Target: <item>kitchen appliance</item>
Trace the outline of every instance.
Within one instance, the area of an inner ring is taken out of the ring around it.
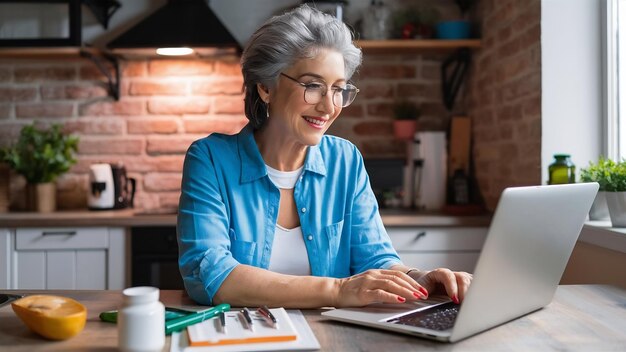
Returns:
[[[96,210],[119,209],[133,207],[133,203],[136,184],[136,180],[132,178],[127,178],[125,166],[119,164],[98,163],[90,166],[89,179],[88,206],[90,210]]]

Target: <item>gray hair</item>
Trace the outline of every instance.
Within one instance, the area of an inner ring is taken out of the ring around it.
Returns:
[[[262,127],[267,119],[267,105],[261,100],[256,87],[258,83],[268,87],[274,87],[280,73],[300,59],[315,57],[320,49],[324,48],[336,50],[343,55],[346,75],[349,79],[360,65],[362,60],[362,51],[353,44],[354,37],[352,31],[341,21],[332,16],[306,5],[302,5],[282,15],[272,17],[254,33],[244,49],[241,60],[241,64],[244,82],[245,96],[245,113],[255,130]]]

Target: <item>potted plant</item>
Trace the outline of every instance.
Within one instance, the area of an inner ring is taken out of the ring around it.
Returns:
[[[417,129],[417,122],[420,116],[421,112],[417,105],[413,102],[406,100],[401,100],[394,103],[392,108],[394,116],[394,134],[396,138],[404,140],[412,140]]]
[[[601,157],[597,163],[590,162],[588,168],[581,168],[580,177],[581,182],[597,182],[599,185],[599,190],[593,203],[589,215],[589,220],[607,220],[609,217],[609,212],[606,199],[607,189],[607,185],[609,181],[609,171],[615,166],[615,162],[609,159],[605,159],[604,157]]]
[[[608,175],[606,187],[607,194],[606,195],[608,208],[611,221],[613,227],[626,227],[626,160],[620,161],[622,162],[614,163],[607,169]]]
[[[35,210],[41,212],[53,212],[56,208],[56,187],[55,182],[57,177],[68,171],[71,166],[76,163],[75,154],[78,147],[78,137],[64,134],[61,129],[61,125],[54,124],[48,129],[37,129],[33,123],[23,127],[17,142],[13,146],[3,149],[0,156],[14,170],[25,177],[27,182],[26,193],[28,210]]]

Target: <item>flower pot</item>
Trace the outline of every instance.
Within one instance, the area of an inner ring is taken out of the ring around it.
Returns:
[[[470,22],[462,20],[457,21],[446,21],[440,22],[436,25],[437,39],[465,39],[470,37]]]
[[[394,131],[394,135],[397,139],[406,140],[413,140],[417,127],[417,120],[395,120],[393,125]]]
[[[589,215],[589,220],[609,220],[609,212],[607,202],[607,192],[603,191],[599,191],[596,196],[590,210]]]
[[[611,221],[613,227],[626,227],[626,192],[606,192],[607,203]]]
[[[54,212],[56,209],[56,185],[53,181],[49,183],[27,184],[26,189],[26,202],[27,210],[45,213]]]

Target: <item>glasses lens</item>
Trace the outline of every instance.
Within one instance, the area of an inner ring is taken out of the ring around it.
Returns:
[[[349,85],[342,91],[341,97],[342,97],[341,105],[337,105],[339,106],[346,107],[350,105],[354,100],[355,99],[358,92],[358,90],[355,86]]]
[[[311,104],[315,104],[319,103],[322,97],[322,93],[321,89],[315,88],[306,88],[304,94],[304,99],[306,103]]]

